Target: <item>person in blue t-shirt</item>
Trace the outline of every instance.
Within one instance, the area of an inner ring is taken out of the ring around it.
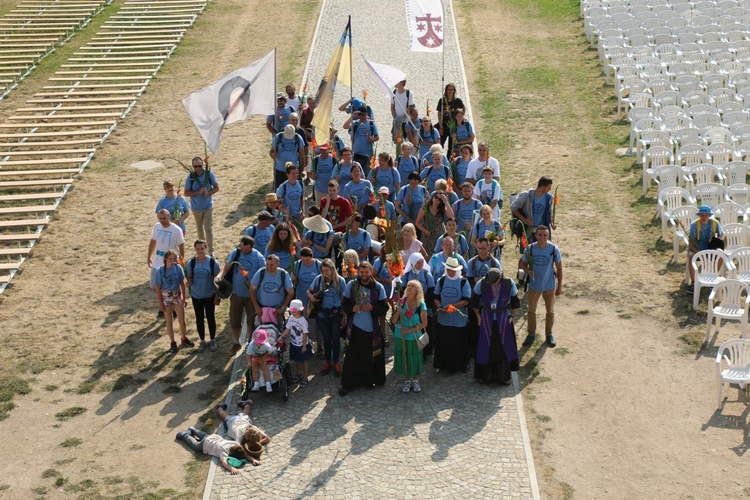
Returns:
[[[468,372],[469,352],[469,337],[467,329],[468,306],[471,295],[471,288],[467,279],[461,276],[462,267],[456,258],[450,256],[445,263],[445,274],[437,280],[434,292],[434,301],[436,309],[438,326],[435,352],[433,366],[437,369],[444,369],[451,373],[458,371]]]
[[[463,109],[457,109],[455,113],[455,127],[451,137],[453,141],[454,149],[458,155],[462,146],[473,143],[475,136],[472,124],[467,120],[464,119],[465,113]]]
[[[384,186],[378,190],[377,202],[370,204],[375,208],[375,212],[378,218],[382,216],[380,204],[381,200],[381,194],[385,195],[386,199],[385,204],[385,216],[388,220],[395,221],[397,217],[397,214],[394,203],[393,203],[388,199],[390,192],[388,188]]]
[[[215,338],[216,334],[215,307],[217,298],[214,285],[214,280],[220,273],[221,269],[217,261],[212,257],[207,256],[207,243],[202,240],[196,240],[194,244],[196,256],[189,260],[186,265],[188,285],[196,319],[196,325],[200,341],[197,352],[203,352],[208,345],[211,351],[216,351],[217,347]],[[208,324],[210,339],[209,344],[206,343],[204,318]]]
[[[459,263],[465,270],[467,266],[465,259],[460,254],[455,252],[454,240],[452,237],[443,235],[439,240],[440,246],[440,251],[433,254],[429,261],[429,264],[433,277],[437,279],[445,274],[445,264],[448,259],[452,257],[458,260]]]
[[[368,179],[373,186],[374,190],[378,192],[381,188],[386,187],[394,195],[389,195],[389,201],[393,201],[393,199],[400,188],[401,182],[401,177],[397,169],[393,165],[393,160],[388,152],[382,152],[378,154],[378,163],[375,169],[370,172]]]
[[[213,222],[212,218],[213,202],[212,196],[219,192],[219,185],[213,172],[205,168],[203,159],[195,156],[192,160],[193,173],[189,174],[185,182],[185,196],[190,197],[190,207],[197,226],[197,233],[198,239],[203,239],[207,241],[208,249],[209,253],[213,255],[214,248],[213,243]]]
[[[306,218],[301,222],[306,229],[300,244],[312,248],[313,258],[320,259],[326,258],[330,255],[333,241],[335,235],[332,224],[319,214],[316,214],[310,217]],[[317,209],[317,207],[311,207],[311,213],[313,208]]]
[[[276,134],[272,142],[269,155],[274,161],[274,189],[277,189],[286,179],[286,165],[290,162],[304,170],[306,166],[306,157],[304,153],[304,140],[297,134],[294,126],[290,124],[285,127],[283,131]]]
[[[442,243],[445,238],[450,238],[452,243],[451,246],[451,251],[461,256],[465,259],[468,258],[469,245],[465,236],[457,231],[457,223],[455,218],[448,218],[445,222],[446,228],[446,232],[438,238],[435,248],[433,250],[434,253],[438,253],[443,250]],[[442,270],[438,275],[438,276],[442,276]]]
[[[352,142],[352,149],[355,161],[361,164],[365,177],[369,174],[371,159],[374,153],[374,143],[379,140],[378,129],[376,124],[368,118],[368,106],[361,106],[354,120],[351,119],[344,123],[344,128],[349,130]]]
[[[563,272],[561,256],[559,248],[549,241],[549,229],[543,225],[536,228],[536,242],[528,246],[519,261],[519,269],[529,276],[528,306],[527,315],[528,335],[522,345],[531,346],[535,340],[537,322],[536,317],[536,309],[541,296],[544,300],[546,311],[545,327],[546,341],[550,347],[555,347],[556,343],[552,330],[554,323],[554,310],[555,298],[562,295]]]
[[[266,248],[265,256],[266,258],[274,254],[280,261],[282,269],[291,271],[292,258],[293,254],[296,250],[296,246],[297,240],[289,224],[285,222],[278,224]]]
[[[334,168],[338,165],[338,160],[329,153],[329,144],[318,145],[319,154],[314,157],[312,161],[312,169],[310,174],[314,182],[315,199],[320,200],[327,195],[327,187],[328,183],[333,177]]]
[[[419,137],[419,147],[418,156],[420,159],[424,157],[424,155],[428,153],[433,145],[440,145],[440,133],[433,125],[430,117],[423,117],[420,122]]]
[[[463,185],[466,180],[466,174],[469,164],[473,158],[473,149],[471,144],[464,144],[460,149],[460,155],[456,159],[456,172],[457,178],[453,181],[459,186]]]
[[[175,186],[172,179],[166,179],[163,183],[165,194],[159,201],[154,212],[158,213],[161,209],[165,209],[169,211],[171,215],[171,222],[179,226],[182,230],[184,236],[186,233],[186,226],[184,221],[189,217],[189,206],[185,198],[175,192]]]
[[[474,187],[471,183],[465,182],[460,187],[462,198],[453,204],[452,208],[457,221],[459,230],[466,232],[471,231],[476,213],[481,209],[482,205],[480,201],[473,197]]]
[[[692,222],[689,229],[689,237],[688,262],[691,262],[694,255],[700,251],[714,249],[719,249],[723,250],[725,247],[724,242],[725,236],[720,223],[713,217],[713,213],[710,206],[705,205],[701,205],[697,213],[698,219]],[[693,266],[688,266],[691,282],[688,293],[694,293],[694,289],[695,271]]]
[[[187,338],[184,308],[186,297],[184,269],[177,263],[178,253],[172,250],[167,250],[164,255],[164,265],[158,268],[156,274],[156,292],[158,300],[159,309],[165,313],[167,329],[170,339],[170,352],[174,353],[178,351],[173,328],[173,310],[176,314],[179,324],[181,336],[181,347],[194,347],[194,343]]]
[[[412,142],[406,141],[401,146],[401,155],[396,160],[396,167],[399,173],[400,178],[404,183],[411,172],[415,171],[419,174],[420,168],[418,159],[413,154],[414,148]]]
[[[288,215],[301,221],[303,212],[305,214],[305,206],[304,185],[298,181],[299,169],[295,164],[288,162],[286,165],[286,170],[287,180],[278,187],[276,191],[276,195],[282,202],[284,208],[288,211]]]
[[[427,190],[431,193],[435,191],[435,182],[440,179],[448,180],[451,176],[451,172],[449,167],[443,163],[444,155],[440,152],[436,151],[431,154],[432,163],[430,165],[423,169],[420,175],[421,179],[427,179]]]
[[[311,303],[317,303],[316,320],[318,330],[322,338],[324,351],[325,362],[321,371],[321,375],[327,375],[333,370],[336,377],[341,377],[341,368],[339,362],[341,347],[341,333],[343,313],[342,303],[343,295],[346,285],[344,278],[338,275],[334,262],[330,259],[324,259],[321,264],[321,273],[313,281],[306,294]]]
[[[349,230],[344,234],[343,239],[344,249],[347,250],[351,249],[357,252],[360,262],[368,260],[370,251],[372,247],[371,235],[366,231],[361,229],[362,217],[358,212],[353,217]]]
[[[265,254],[266,247],[276,227],[272,223],[275,219],[273,215],[264,209],[258,215],[258,222],[254,225],[247,227],[243,234],[254,238],[255,242],[255,249],[259,251],[261,254]]]
[[[315,277],[319,275],[321,271],[321,261],[314,258],[312,250],[308,247],[303,247],[300,251],[300,257],[293,266],[291,279],[295,287],[295,298],[301,300],[304,307],[308,307],[308,303],[309,299],[306,293],[310,287]]]
[[[351,169],[356,165],[361,167],[359,163],[353,160],[353,154],[351,149],[345,146],[340,155],[341,161],[335,166],[331,177],[338,182],[339,186],[343,187],[352,180]]]
[[[290,274],[283,269],[279,268],[279,259],[276,255],[272,254],[266,257],[265,266],[257,271],[251,280],[250,294],[255,310],[255,315],[263,317],[263,308],[274,308],[278,326],[282,324],[283,315],[290,302],[294,299],[294,289]]]
[[[274,135],[283,130],[289,122],[289,115],[297,110],[287,104],[287,97],[284,93],[280,92],[277,95],[277,99],[276,114],[267,116],[266,125],[267,130],[273,135]]]
[[[524,225],[527,240],[529,244],[535,241],[535,227],[542,225],[547,226],[550,230],[550,241],[553,236],[552,231],[556,230],[557,226],[552,223],[553,196],[550,192],[554,181],[550,177],[542,176],[538,182],[537,187],[519,193],[512,203],[510,208],[512,215],[519,219]]]
[[[374,193],[372,184],[367,180],[362,178],[362,171],[360,166],[356,164],[351,169],[352,180],[344,186],[341,195],[351,201],[352,205],[352,210],[361,214],[363,207],[369,203],[371,194]]]
[[[408,184],[402,187],[399,192],[394,203],[396,210],[401,216],[401,221],[402,225],[415,222],[418,215],[422,208],[425,204],[428,197],[428,193],[426,188],[420,184],[420,174],[415,171],[408,175]]]
[[[241,349],[240,336],[243,319],[243,313],[247,316],[247,325],[253,325],[255,316],[255,310],[252,304],[249,291],[250,281],[257,270],[264,266],[265,262],[263,255],[255,249],[255,239],[244,234],[240,240],[239,246],[231,251],[228,256],[223,270],[215,281],[219,281],[226,276],[232,276],[232,293],[230,297],[229,319],[233,337],[233,342],[230,353],[234,354]]]

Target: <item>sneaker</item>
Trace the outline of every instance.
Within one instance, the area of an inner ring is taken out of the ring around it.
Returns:
[[[695,288],[693,283],[691,283],[691,284],[687,289],[687,293],[692,294],[694,293]]]
[[[300,387],[302,387],[303,388],[308,386],[308,379],[304,378],[300,381]]]
[[[341,371],[340,364],[336,363],[333,367],[334,367],[334,376],[337,377],[341,377]]]
[[[188,431],[183,431],[178,433],[177,432],[175,439],[180,441],[184,441],[189,434],[190,436],[190,432]]]
[[[321,371],[321,375],[327,375],[332,371],[333,367],[330,363],[326,362],[325,362]]]
[[[529,347],[534,343],[535,339],[535,335],[533,334],[529,334],[526,338],[522,344],[522,346]]]
[[[256,381],[251,389],[251,392],[256,392],[260,390],[259,383],[257,382]]]
[[[175,354],[178,352],[178,348],[176,342],[171,342],[169,351],[174,354]]]
[[[163,311],[159,311],[157,314],[157,319],[164,319],[164,313]]]
[[[551,334],[550,334],[546,336],[546,341],[549,346],[553,348],[557,346],[554,336]]]
[[[292,376],[291,383],[294,384],[299,383],[302,381],[302,377],[298,375],[293,377]]]
[[[201,340],[197,349],[197,352],[204,352],[207,347],[207,343],[205,341]]]
[[[411,389],[411,381],[407,380],[408,381],[405,381],[402,388],[402,392],[405,393],[409,393]]]
[[[240,410],[245,410],[243,409],[247,406],[250,406],[252,409],[253,403],[253,401],[251,400],[246,400],[244,401],[239,401],[237,404],[237,408]]]
[[[226,412],[228,408],[228,405],[226,404],[218,404],[214,407],[217,411],[218,409],[222,409]]]
[[[218,347],[217,343],[215,339],[211,339],[209,342],[209,348],[211,352],[215,352],[218,348]]]
[[[421,392],[421,388],[420,384],[418,380],[414,380],[412,384],[412,386],[413,392],[417,393]]]
[[[240,343],[233,343],[230,349],[230,354],[235,354],[239,351],[240,351],[242,347]]]
[[[188,338],[187,337],[182,339],[181,340],[181,347],[191,347],[189,348],[195,347],[195,343]]]
[[[273,392],[273,390],[270,382],[267,382],[265,386],[267,394]]]

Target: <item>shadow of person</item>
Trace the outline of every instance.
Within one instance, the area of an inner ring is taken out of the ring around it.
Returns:
[[[113,309],[108,312],[101,325],[103,328],[123,320],[127,316],[131,316],[141,311],[146,310],[153,309],[153,314],[157,315],[156,299],[153,291],[149,288],[148,283],[144,283],[120,289],[116,292],[106,296],[102,297],[95,302],[95,305]]]
[[[341,437],[346,435],[347,431],[344,427],[344,422],[337,418],[337,405],[335,400],[336,396],[327,396],[324,407],[308,427],[298,430],[290,440],[290,444],[296,451],[289,461],[289,465],[293,466],[301,464],[308,456],[310,451],[323,446],[327,446]]]
[[[735,446],[730,449],[738,456],[743,456],[750,448],[750,422],[748,422],[748,416],[750,413],[750,401],[747,396],[747,392],[743,390],[739,390],[740,395],[739,400],[744,402],[745,407],[740,415],[731,415],[723,413],[727,408],[727,404],[724,405],[724,410],[716,409],[707,422],[702,425],[701,430],[704,432],[710,428],[735,429],[742,430],[742,440]]]

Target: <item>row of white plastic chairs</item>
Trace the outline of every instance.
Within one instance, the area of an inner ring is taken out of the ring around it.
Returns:
[[[686,189],[678,187],[667,187],[660,191],[657,200],[658,214],[661,220],[662,230],[662,238],[665,242],[670,240],[668,229],[670,225],[674,230],[672,239],[675,244],[675,260],[677,262],[678,246],[675,240],[679,235],[679,229],[684,225],[688,226],[695,219],[699,205],[707,205],[711,207],[717,220],[724,224],[736,223],[746,226],[750,217],[750,201],[744,204],[718,196],[714,197],[707,194],[703,196],[703,191],[709,191],[709,186],[701,185],[699,196],[695,196]]]
[[[723,168],[727,163],[731,167],[736,162],[744,162],[750,160],[750,142],[746,142],[735,148],[731,143],[721,142],[713,142],[707,146],[696,143],[685,144],[677,148],[676,155],[673,147],[667,141],[666,132],[656,133],[648,135],[644,133],[637,142],[638,147],[643,151],[642,162],[644,172],[650,169],[665,165],[692,166],[702,164],[707,164]],[[719,130],[722,128],[716,128],[708,130]]]
[[[695,127],[704,129],[710,127],[725,127],[730,129],[734,126],[744,125],[750,123],[750,86],[743,88],[738,92],[727,88],[719,88],[708,93],[698,90],[690,90],[683,93],[676,90],[663,90],[654,95],[647,89],[642,89],[642,82],[632,81],[625,84],[630,88],[616,93],[618,100],[617,117],[620,116],[621,103],[627,101],[628,108],[644,107],[653,109],[653,115],[663,122],[673,116],[682,116],[690,120],[696,120]],[[628,95],[623,95],[625,91],[630,91]]]
[[[650,147],[660,146],[666,148],[672,152],[672,157],[677,156],[673,163],[681,165],[691,165],[703,163],[719,165],[727,162],[723,161],[727,153],[733,154],[733,161],[741,161],[750,156],[750,124],[739,125],[735,124],[729,128],[721,127],[710,127],[702,128],[690,127],[677,129],[671,132],[661,126],[661,122],[653,119],[644,119],[634,125],[632,138],[632,144],[635,148],[638,163],[643,163],[645,156],[645,151]],[[662,156],[668,154],[663,151]]]
[[[750,203],[750,188],[746,182],[747,169],[746,162],[732,162],[735,163],[727,168],[704,164],[689,166],[681,166],[672,164],[660,166],[644,171],[649,181],[644,187],[643,194],[645,196],[652,180],[658,186],[657,195],[667,188],[677,187],[686,189],[694,199],[711,198],[709,205],[719,203],[724,200],[737,202],[743,205]]]

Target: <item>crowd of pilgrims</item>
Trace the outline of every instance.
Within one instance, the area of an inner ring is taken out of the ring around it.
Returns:
[[[195,158],[184,188],[191,206],[178,194],[171,179],[164,182],[166,194],[157,207],[160,219],[155,232],[174,222],[185,236],[185,218],[193,211],[198,229],[193,258],[183,260],[178,244],[160,254],[162,267],[148,259],[161,313],[165,314],[173,352],[177,351],[172,315],[178,319],[182,348],[195,345],[187,338],[183,307],[191,295],[200,342],[196,351],[217,350],[215,312],[222,286],[230,304],[229,317],[233,334],[231,353],[241,351],[240,334],[244,316],[248,326],[248,363],[264,365],[262,343],[253,343],[253,326],[263,321],[277,322],[290,344],[290,356],[297,366],[296,382],[305,387],[309,381],[309,361],[317,355],[323,363],[319,373],[341,377],[341,396],[356,388],[384,385],[386,349],[393,348],[393,370],[404,378],[403,392],[421,392],[420,377],[428,360],[438,371],[467,373],[474,358],[474,377],[481,383],[509,384],[519,362],[512,319],[519,306],[516,284],[502,273],[500,255],[506,240],[499,213],[503,205],[499,163],[491,156],[488,144],[480,142],[474,154],[475,133],[453,84],[448,84],[438,104],[436,124],[428,114],[420,118],[411,95],[401,82],[394,91],[388,127],[396,145],[394,154],[376,149],[380,135],[371,108],[359,98],[348,101],[339,108],[349,115],[345,125],[350,147],[333,128],[329,144],[315,144],[310,123],[316,107],[312,98],[302,110],[293,86],[277,96],[278,111],[266,121],[272,140],[269,155],[274,161],[274,191],[265,195],[265,203],[252,224],[243,231],[238,245],[219,263],[214,255],[210,210],[204,203],[219,191],[217,178],[200,157]],[[419,338],[427,331],[430,341],[423,349]],[[160,209],[168,210],[170,222],[162,222]]]

